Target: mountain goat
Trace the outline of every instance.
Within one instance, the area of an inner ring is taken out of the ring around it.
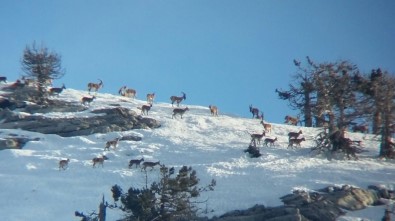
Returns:
[[[103,168],[104,159],[105,160],[108,160],[108,157],[107,157],[103,155],[104,156],[98,157],[96,157],[92,159],[93,165],[94,168],[96,164],[101,164]]]
[[[92,89],[96,92],[101,88],[104,87],[102,80],[99,79],[100,82],[98,83],[88,83],[88,89],[89,93],[90,93]]]
[[[180,103],[184,100],[186,100],[186,94],[183,92],[180,93],[184,94],[180,97],[176,96],[171,96],[170,99],[173,107],[174,102],[176,102],[178,107]]]
[[[70,159],[66,159],[68,160],[60,160],[59,163],[59,172],[61,169],[65,170],[66,168],[67,166],[68,168],[68,164],[70,161]]]
[[[187,107],[183,109],[181,108],[177,108],[173,109],[173,113],[172,118],[175,118],[176,115],[180,115],[182,120],[183,116],[183,114],[190,109]]]
[[[212,116],[218,116],[218,110],[217,106],[211,105],[209,105],[209,108]]]

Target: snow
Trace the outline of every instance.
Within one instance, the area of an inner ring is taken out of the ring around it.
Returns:
[[[159,161],[169,167],[181,168],[184,164],[196,170],[202,186],[210,183],[211,179],[216,179],[217,185],[213,191],[201,194],[201,201],[208,200],[201,208],[208,211],[202,215],[210,217],[221,215],[234,209],[246,209],[255,205],[276,206],[283,205],[279,198],[297,189],[316,190],[331,185],[340,185],[347,184],[363,188],[369,185],[382,185],[391,189],[395,189],[395,161],[377,158],[379,150],[379,137],[348,132],[347,136],[354,140],[362,140],[363,148],[367,151],[359,154],[359,160],[328,160],[323,156],[314,156],[311,152],[315,136],[320,132],[320,128],[308,128],[269,122],[273,125],[272,132],[265,136],[279,139],[274,147],[264,147],[260,144],[262,156],[258,158],[251,158],[242,151],[248,147],[250,140],[250,133],[261,133],[263,128],[259,120],[238,117],[232,114],[223,113],[216,117],[211,115],[208,107],[180,103],[182,107],[188,106],[190,110],[181,118],[172,119],[172,107],[170,103],[161,103],[155,102],[148,116],[159,121],[162,126],[157,129],[145,129],[65,138],[55,135],[48,135],[20,130],[0,130],[0,139],[11,133],[30,138],[41,138],[37,141],[30,141],[20,150],[0,150],[0,179],[1,199],[0,204],[2,220],[14,221],[31,220],[81,220],[73,215],[75,210],[86,213],[96,211],[103,195],[108,202],[112,202],[111,186],[118,184],[125,192],[130,187],[141,188],[146,186],[144,173],[138,168],[128,169],[129,160],[144,157],[145,161]],[[117,104],[140,113],[137,108],[146,103],[146,101],[130,99],[110,94],[97,93],[97,99],[92,102],[88,109],[99,109]],[[379,206],[348,213],[338,221],[379,220],[384,215],[385,206]],[[136,135],[142,137],[142,141],[120,141],[117,148],[109,151],[103,151],[106,141],[126,135]],[[299,148],[288,148],[288,132],[302,130],[306,139]],[[78,102],[87,92],[66,88],[56,99]],[[48,117],[87,117],[92,115],[88,110],[77,113],[50,113]],[[91,159],[104,154],[109,158],[102,166],[92,167]],[[107,209],[107,220],[115,220],[123,215],[119,210]],[[148,184],[159,180],[159,168],[148,172]],[[59,171],[58,161],[70,158],[69,168]]]

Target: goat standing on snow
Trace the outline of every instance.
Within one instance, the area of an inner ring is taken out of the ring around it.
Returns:
[[[67,166],[68,168],[68,164],[70,161],[70,159],[66,159],[68,160],[60,160],[59,163],[59,172],[61,169],[65,170],[66,168]]]
[[[209,105],[209,108],[212,116],[218,116],[218,110],[217,106],[211,105]]]
[[[295,145],[299,147],[301,147],[301,142],[306,140],[305,139],[304,137],[301,138],[293,138],[289,140],[289,143],[288,148],[293,148],[294,144]]]
[[[264,145],[268,147],[269,143],[271,145],[269,146],[274,146],[276,141],[277,141],[277,137],[273,138],[275,139],[269,138],[265,138],[264,143]]]
[[[61,88],[56,88],[54,87],[49,89],[49,94],[52,95],[58,95],[64,90],[62,89],[66,89],[65,85],[63,84]]]
[[[115,138],[114,140],[108,141],[107,141],[105,146],[104,151],[106,150],[110,150],[108,149],[112,146],[115,150],[117,146],[120,139],[121,138]]]
[[[140,158],[142,159],[133,159],[129,161],[129,169],[132,168],[133,165],[136,165],[136,169],[138,165],[140,167],[141,162],[144,161],[144,158]]]
[[[249,107],[249,109],[253,116],[252,117],[252,118],[256,118],[259,119],[260,118],[259,113],[259,109],[258,108],[254,108],[251,104]]]
[[[262,124],[266,132],[271,133],[272,129],[272,125],[268,123],[266,123],[262,120],[260,123]]]
[[[123,86],[118,92],[121,96],[128,97],[132,98],[133,100],[136,96],[136,92],[137,94],[136,90],[129,88],[128,88],[125,86]]]
[[[247,131],[250,135],[251,137],[251,143],[257,144],[256,143],[256,141],[259,145],[262,139],[265,135],[265,130],[261,133],[263,134],[251,134]]]
[[[94,168],[96,164],[101,164],[103,168],[104,166],[104,160],[108,160],[108,157],[107,157],[103,155],[104,156],[98,157],[96,157],[92,159],[93,165]]]
[[[160,161],[156,161],[158,162],[143,162],[143,165],[142,170],[145,170],[145,172],[147,167],[151,167],[151,172],[157,164],[158,165],[160,166]]]
[[[90,97],[84,97],[81,99],[81,103],[84,105],[89,104],[95,99],[97,98],[94,96]]]
[[[152,104],[153,104],[155,96],[155,93],[151,93],[147,94],[146,98],[147,96],[147,103]]]
[[[300,132],[289,132],[288,135],[289,140],[298,138],[302,133],[302,130],[298,131]]]
[[[184,94],[180,97],[176,96],[171,96],[170,99],[173,107],[174,102],[178,103],[177,104],[177,107],[179,107],[179,104],[184,100],[186,100],[186,94],[183,92],[180,93]]]
[[[141,110],[141,114],[143,115],[145,115],[143,114],[148,115],[148,113],[152,106],[152,103],[148,104],[150,105],[142,105],[142,107],[136,107]]]
[[[98,83],[88,83],[88,89],[89,95],[92,89],[95,91],[96,94],[97,92],[100,88],[104,87],[102,80],[99,79],[100,82]]]
[[[172,118],[175,118],[176,115],[180,115],[182,120],[183,116],[183,114],[188,110],[190,109],[187,107],[183,109],[181,108],[177,108],[173,109],[173,113]]]
[[[285,121],[284,123],[290,124],[296,126],[297,126],[297,125],[299,121],[299,117],[293,117],[288,115],[284,117]]]

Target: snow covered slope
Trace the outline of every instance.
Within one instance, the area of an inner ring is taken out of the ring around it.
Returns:
[[[256,204],[271,206],[281,205],[280,197],[297,189],[313,190],[332,185],[348,184],[364,188],[372,184],[381,184],[393,189],[395,184],[395,161],[377,159],[379,145],[377,136],[354,133],[347,133],[350,138],[363,141],[363,146],[366,151],[359,155],[359,160],[329,160],[320,156],[312,156],[310,149],[314,143],[313,139],[320,131],[316,128],[307,128],[273,123],[273,131],[266,136],[279,138],[275,147],[260,147],[262,156],[258,158],[250,158],[242,151],[248,147],[250,140],[249,133],[261,133],[263,128],[258,119],[248,119],[219,113],[219,117],[211,116],[208,107],[199,106],[182,103],[182,107],[190,107],[182,118],[172,119],[172,107],[170,103],[154,103],[148,117],[160,120],[162,127],[158,129],[148,129],[66,138],[55,135],[47,135],[19,130],[0,130],[0,138],[12,133],[33,138],[40,138],[40,141],[31,141],[21,150],[0,150],[0,203],[1,219],[9,221],[36,220],[44,221],[63,220],[80,220],[74,216],[74,211],[90,212],[96,210],[103,194],[107,201],[112,201],[111,187],[117,183],[125,191],[132,186],[138,188],[145,186],[145,175],[139,168],[128,169],[129,160],[143,157],[147,161],[159,161],[169,167],[173,166],[177,169],[184,165],[189,166],[196,170],[202,186],[214,179],[218,182],[214,191],[202,194],[201,200],[209,199],[206,205],[210,212],[206,216],[220,215],[231,210],[248,208]],[[97,98],[91,105],[89,109],[99,109],[115,103],[139,112],[137,108],[147,102],[140,100],[133,100],[114,95],[98,93]],[[340,220],[357,220],[361,217],[370,220],[381,218],[384,212],[384,207],[378,207],[348,214]],[[291,131],[298,131],[301,129],[306,139],[301,148],[288,149],[287,133]],[[104,151],[106,141],[125,135],[137,135],[142,137],[142,141],[120,141],[116,150]],[[79,102],[85,91],[66,89],[57,99]],[[92,167],[92,159],[103,154],[109,157],[104,166]],[[51,117],[67,116],[72,117],[83,117],[89,115],[88,111],[77,113],[52,113]],[[148,172],[148,183],[159,180],[159,168]],[[114,220],[122,216],[120,211],[108,209],[107,214],[108,220]],[[58,160],[70,158],[69,166],[66,170],[58,171]]]

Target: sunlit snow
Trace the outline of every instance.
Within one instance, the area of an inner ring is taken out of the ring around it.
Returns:
[[[202,216],[210,217],[237,209],[246,209],[255,205],[276,206],[282,205],[280,198],[296,189],[315,190],[331,185],[340,185],[347,184],[363,188],[373,184],[386,186],[391,189],[395,189],[395,161],[377,158],[379,151],[379,137],[357,133],[350,133],[346,135],[354,140],[361,140],[365,152],[359,154],[359,160],[328,160],[322,156],[313,156],[310,150],[314,143],[314,137],[319,133],[319,129],[273,123],[272,131],[267,137],[277,137],[278,141],[274,147],[265,147],[260,145],[262,156],[258,158],[250,158],[243,150],[247,148],[250,142],[250,133],[262,133],[263,127],[257,119],[248,119],[221,112],[220,106],[219,117],[212,117],[208,108],[187,103],[181,103],[182,108],[188,105],[189,109],[182,118],[172,119],[172,107],[170,103],[154,103],[148,117],[158,120],[162,126],[157,129],[144,129],[68,138],[18,130],[0,130],[0,139],[12,133],[31,138],[41,138],[37,141],[30,141],[20,150],[0,150],[0,196],[1,220],[13,221],[36,220],[60,221],[81,220],[73,215],[76,210],[86,213],[96,211],[103,195],[108,202],[112,203],[111,187],[117,183],[125,192],[130,187],[140,188],[145,186],[145,173],[138,168],[128,169],[129,160],[143,157],[147,161],[159,161],[167,166],[178,168],[184,165],[189,166],[196,170],[202,186],[210,183],[211,179],[215,179],[217,183],[216,190],[201,194],[201,201],[209,200],[202,207]],[[116,95],[98,93],[96,100],[91,103],[90,109],[101,109],[116,104],[129,108],[140,114],[138,108],[147,101],[129,99]],[[341,221],[378,220],[384,215],[385,206],[380,206],[354,212],[347,212],[346,216],[340,218]],[[288,149],[287,133],[301,130],[306,138],[301,148]],[[79,102],[88,92],[70,89],[66,89],[56,99]],[[136,135],[142,137],[141,141],[120,141],[117,148],[104,151],[106,141],[126,135]],[[93,115],[88,111],[76,113],[50,113],[48,117],[85,117]],[[92,159],[104,154],[109,158],[102,166],[92,167]],[[107,220],[115,220],[123,215],[119,210],[107,209]],[[148,172],[148,183],[159,180],[159,168]],[[69,168],[59,171],[58,161],[70,158]]]

